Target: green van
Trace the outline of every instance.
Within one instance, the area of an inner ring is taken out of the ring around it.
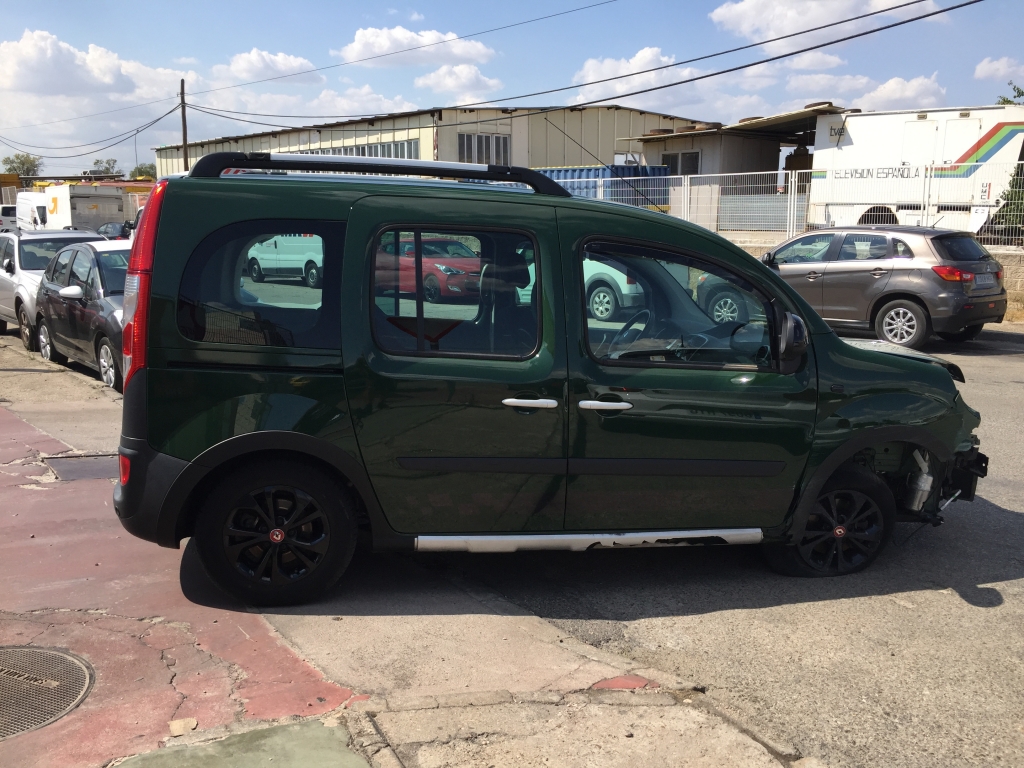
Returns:
[[[988,464],[973,433],[981,418],[959,396],[957,366],[907,349],[841,340],[781,278],[732,244],[694,225],[642,209],[578,199],[538,172],[513,167],[313,155],[219,153],[201,157],[188,176],[159,182],[135,233],[124,300],[124,410],[115,509],[126,530],[169,548],[192,536],[205,568],[221,586],[251,604],[293,603],[315,598],[339,580],[360,541],[376,550],[504,552],[519,550],[758,543],[773,568],[794,575],[818,576],[858,572],[878,557],[899,521],[941,522],[940,511],[955,499],[971,501]],[[320,273],[314,283],[250,268],[271,243],[297,239]],[[694,299],[707,277],[727,283],[742,305],[733,318],[711,318]],[[629,304],[595,314],[586,278],[598,274],[632,297]],[[426,299],[425,275],[439,285]]]

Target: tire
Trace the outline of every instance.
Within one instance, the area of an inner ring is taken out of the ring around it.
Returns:
[[[113,345],[107,338],[103,338],[99,343],[97,350],[97,366],[99,370],[101,379],[105,385],[118,392],[122,392],[123,383],[121,371],[117,361],[117,357]]]
[[[258,260],[254,258],[249,260],[248,269],[248,275],[253,282],[260,283],[264,282],[265,278],[265,275]]]
[[[322,285],[322,273],[320,268],[314,263],[310,262],[305,265],[304,272],[304,281],[307,287],[314,289],[319,289]]]
[[[901,299],[885,304],[877,313],[874,324],[876,338],[900,346],[917,349],[923,345],[931,334],[929,318],[926,310],[913,301]]]
[[[613,289],[605,284],[601,283],[592,287],[588,296],[587,306],[592,317],[599,321],[613,321],[618,314],[620,309],[616,295]]]
[[[21,338],[24,346],[30,352],[37,351],[37,343],[36,334],[29,320],[27,311],[22,304],[18,309],[19,329]]]
[[[717,324],[722,324],[728,322],[734,322],[747,323],[748,315],[746,307],[740,296],[734,292],[726,290],[715,293],[708,303],[708,315]]]
[[[0,320],[0,333],[6,333],[7,329],[7,322],[3,320]]]
[[[56,363],[62,365],[66,364],[68,360],[66,356],[57,351],[52,340],[52,334],[45,319],[43,319],[38,323],[37,334],[37,341],[40,354],[44,360]]]
[[[937,333],[937,335],[945,341],[959,343],[973,340],[977,338],[984,328],[984,324],[977,324],[965,327],[961,332],[949,333]]]
[[[425,301],[432,304],[437,304],[442,302],[441,287],[436,277],[432,275],[427,275],[423,281],[423,292]]]
[[[896,505],[892,492],[882,479],[864,467],[849,465],[838,470],[821,490],[799,542],[793,545],[765,544],[762,549],[769,566],[786,575],[806,577],[821,577],[852,574],[863,570],[873,563],[884,549],[892,535],[896,519]]]
[[[355,506],[347,491],[326,474],[294,459],[259,459],[249,462],[225,476],[204,499],[194,530],[198,554],[210,577],[227,592],[249,605],[291,605],[310,601],[322,595],[339,580],[352,559],[357,533]],[[275,509],[273,519],[266,513]],[[307,520],[302,526],[293,524]]]

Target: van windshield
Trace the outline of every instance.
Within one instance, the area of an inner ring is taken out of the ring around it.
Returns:
[[[19,255],[20,268],[24,270],[45,270],[50,260],[57,251],[69,245],[77,243],[103,239],[96,235],[76,238],[71,237],[49,240],[40,239],[22,240],[20,244]]]
[[[957,261],[978,261],[991,258],[989,252],[973,237],[969,235],[958,235],[936,238],[933,241],[944,260]]]

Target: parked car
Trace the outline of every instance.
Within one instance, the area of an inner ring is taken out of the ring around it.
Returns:
[[[880,556],[898,521],[941,522],[941,510],[954,500],[971,500],[988,464],[973,432],[981,421],[955,388],[964,377],[955,364],[878,342],[873,350],[842,341],[780,276],[727,241],[692,224],[648,211],[572,197],[547,177],[528,169],[332,156],[217,153],[199,158],[187,176],[157,183],[132,245],[124,304],[124,404],[114,508],[125,529],[141,538],[174,548],[190,536],[208,573],[227,590],[253,604],[293,603],[314,598],[340,579],[360,538],[377,550],[494,552],[655,545],[760,543],[771,566],[791,575],[822,576],[859,572]],[[475,302],[433,304],[399,289],[387,243],[400,242],[409,231],[422,281],[427,237],[479,243],[480,287]],[[295,302],[293,292],[243,279],[254,245],[295,232],[308,233],[308,250],[321,258],[323,289],[315,302]],[[638,300],[614,321],[592,315],[587,263],[623,276]],[[751,309],[748,319],[715,323],[694,300],[695,287],[705,272],[730,285]],[[533,194],[504,186],[370,176],[380,171],[519,183],[532,187]],[[289,174],[297,170],[351,172]]]
[[[426,233],[421,235],[422,249],[422,286],[425,300],[433,305],[448,299],[478,297],[481,272],[481,256],[470,248],[471,244],[479,247],[479,241],[471,236],[464,238],[468,243],[453,237],[439,237]],[[398,232],[398,264],[391,267],[398,272],[400,294],[416,294],[415,246],[413,233]],[[379,258],[383,261],[388,255],[393,259],[396,251],[395,238],[380,243]]]
[[[52,258],[44,273],[38,289],[37,302],[37,342],[40,353],[44,359],[63,364],[72,359],[97,370],[104,384],[120,391],[122,386],[122,325],[123,303],[130,245],[123,241],[98,240],[66,247]]]
[[[933,332],[948,341],[961,342],[977,338],[986,323],[1001,323],[1006,310],[1007,297],[1003,282],[1003,268],[969,232],[931,228],[895,227],[855,227],[823,229],[788,240],[765,255],[762,259],[813,307],[832,328],[841,329],[873,330],[878,339],[901,346],[919,349]]]
[[[253,244],[248,253],[247,269],[249,277],[255,282],[263,282],[267,276],[300,278],[309,288],[321,288],[322,256],[312,244],[313,234],[282,234]]]
[[[98,227],[96,232],[109,240],[127,240],[130,238],[131,226],[130,222],[108,222]]]
[[[47,265],[57,251],[71,244],[101,239],[98,235],[75,232],[54,231],[42,232],[17,230],[0,234],[0,324],[18,324],[21,338],[27,350],[36,350],[36,299],[39,282]]]

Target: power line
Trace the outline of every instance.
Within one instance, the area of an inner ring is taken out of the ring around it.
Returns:
[[[153,120],[135,129],[122,138],[107,145],[91,151],[76,154],[52,156],[44,155],[36,155],[45,159],[67,159],[86,156],[98,153],[124,142],[141,132],[151,127],[175,111],[180,107],[176,106],[167,112]],[[16,151],[20,151],[18,147],[11,144],[2,138],[0,138],[0,144],[3,144]]]
[[[172,96],[126,107],[98,112],[74,117],[33,124],[29,124],[18,126],[9,126],[0,128],[0,130],[15,130],[24,128],[44,126],[73,121],[140,108],[146,106],[164,102],[178,97]]]
[[[866,13],[769,39],[697,57],[669,64],[579,84],[538,91],[531,93],[493,99],[454,106],[448,109],[466,108],[527,98],[572,90],[681,66],[767,45],[825,29],[850,23],[925,2],[927,0],[910,0],[903,3],[879,10]],[[346,118],[353,119],[376,116],[376,114],[332,115],[287,115],[227,110],[210,106],[204,107],[217,112],[250,116],[298,119],[333,119]]]

